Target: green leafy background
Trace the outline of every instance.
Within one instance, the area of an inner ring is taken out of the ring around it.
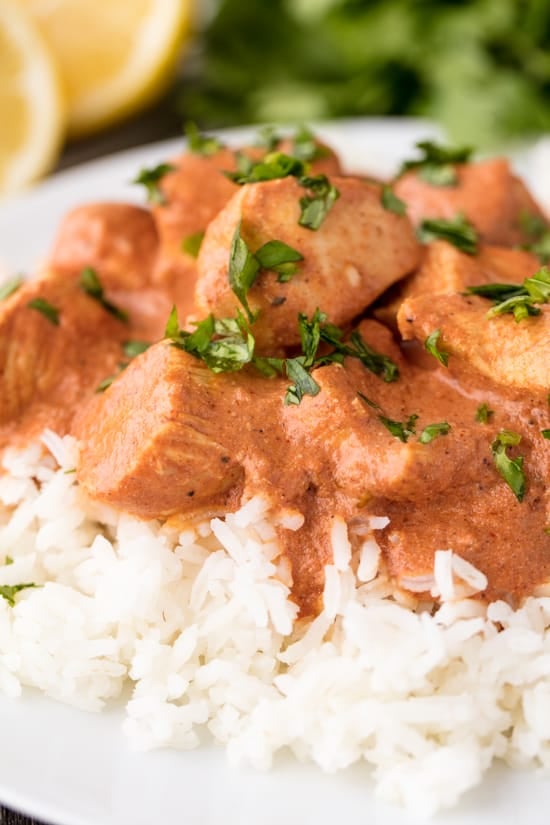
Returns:
[[[473,0],[469,2],[418,0],[221,0],[213,17],[202,32],[197,67],[193,81],[180,84],[177,103],[181,112],[206,127],[258,122],[303,121],[362,115],[411,115],[431,117],[442,123],[455,141],[470,141],[489,146],[550,131],[550,0]]]

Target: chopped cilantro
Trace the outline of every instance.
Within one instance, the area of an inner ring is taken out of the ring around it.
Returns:
[[[448,422],[440,422],[438,423],[434,423],[426,426],[421,433],[419,439],[420,443],[425,444],[429,443],[437,437],[447,435],[450,431],[451,427]]]
[[[302,261],[303,257],[299,252],[283,242],[277,240],[273,240],[266,243],[253,254],[259,263],[262,269],[270,270],[279,274],[278,281],[283,282],[289,281],[298,269],[297,262]]]
[[[166,202],[166,198],[159,185],[160,182],[166,174],[177,169],[174,165],[167,163],[162,163],[154,167],[142,169],[131,183],[145,186],[147,195],[147,202],[158,205],[164,205]]]
[[[490,418],[494,415],[494,411],[484,402],[478,408],[475,415],[475,420],[480,423],[488,423]]]
[[[502,430],[493,442],[491,448],[495,464],[497,470],[514,494],[519,502],[523,500],[526,489],[526,482],[523,467],[523,455],[511,460],[506,451],[509,446],[515,446],[519,444],[522,436],[512,431]]]
[[[241,153],[237,154],[237,171],[224,173],[231,180],[240,185],[255,183],[284,178],[289,176],[300,177],[306,173],[306,166],[303,161],[296,157],[280,152],[273,152],[268,154],[262,159],[256,162]]]
[[[305,176],[299,178],[299,184],[307,190],[308,194],[300,198],[301,215],[298,222],[300,225],[315,231],[319,229],[326,216],[340,195],[339,191],[330,182],[326,175],[321,174],[312,177]]]
[[[448,366],[449,353],[443,350],[440,350],[438,344],[441,333],[441,329],[435,329],[426,339],[424,345],[426,350],[438,360],[443,366]]]
[[[473,150],[469,147],[447,147],[439,145],[431,141],[423,141],[416,144],[417,148],[423,152],[422,156],[417,159],[406,161],[402,166],[399,174],[412,170],[418,170],[420,177],[427,182],[435,186],[452,186],[456,184],[458,178],[453,164],[466,163],[470,158]]]
[[[188,122],[184,128],[184,132],[187,139],[189,149],[192,153],[206,156],[210,156],[215,154],[224,147],[223,143],[217,138],[213,136],[203,135],[198,128],[196,124],[192,122]]]
[[[232,290],[242,304],[251,323],[255,320],[255,316],[250,309],[247,299],[247,295],[257,276],[260,266],[259,262],[250,251],[240,232],[241,226],[240,221],[235,230],[232,241],[230,253],[228,278]]]
[[[60,312],[59,309],[54,306],[46,300],[40,297],[38,297],[28,302],[27,306],[39,312],[51,323],[57,327],[59,324],[59,316]]]
[[[541,433],[543,437],[544,438],[550,440],[550,429],[544,429],[540,431],[542,432]]]
[[[299,159],[306,162],[311,162],[320,158],[325,157],[329,154],[329,150],[325,147],[318,144],[313,133],[305,126],[301,126],[296,132],[293,139],[292,148],[293,155]]]
[[[205,232],[203,231],[198,231],[184,238],[181,245],[183,251],[196,258],[198,255],[201,247]]]
[[[402,216],[406,214],[407,208],[405,202],[398,198],[389,185],[383,185],[381,193],[381,201],[382,205],[386,210],[391,211],[398,215]]]
[[[531,277],[524,279],[523,284],[513,284],[491,283],[468,287],[468,293],[475,294],[493,301],[494,305],[487,314],[489,318],[504,314],[513,314],[517,323],[529,316],[539,315],[541,311],[536,304],[550,302],[550,269],[545,265]]]
[[[476,231],[472,224],[459,212],[454,218],[449,220],[439,219],[426,219],[421,222],[417,235],[422,243],[428,243],[434,240],[439,239],[445,240],[467,254],[474,255],[477,253],[478,236]]]
[[[530,213],[524,210],[519,214],[520,225],[524,232],[530,236],[530,242],[521,246],[522,248],[536,255],[545,264],[550,263],[550,227],[544,218],[539,215]]]
[[[129,340],[123,343],[123,351],[126,357],[132,359],[138,355],[143,353],[151,346],[150,342],[139,340]]]
[[[15,598],[16,594],[24,589],[34,588],[38,586],[33,583],[21,583],[23,584],[11,585],[0,585],[0,596],[6,600],[11,607],[15,607]]]
[[[378,417],[380,421],[392,435],[404,443],[406,443],[411,436],[415,434],[416,430],[415,427],[418,416],[417,414],[413,414],[408,417],[407,422],[400,422],[389,418],[384,415],[379,415]]]
[[[24,282],[24,278],[19,275],[11,278],[5,281],[0,287],[0,302],[6,299],[17,291],[21,286]]]
[[[268,152],[272,152],[281,140],[281,136],[273,125],[263,125],[258,131],[254,145],[264,149]]]
[[[104,290],[96,271],[90,267],[86,267],[81,271],[80,280],[80,287],[84,292],[99,303],[108,312],[120,321],[124,323],[128,323],[128,314],[123,310],[114,305],[104,297]]]
[[[210,370],[215,373],[231,372],[240,370],[253,359],[255,342],[243,315],[239,312],[236,319],[217,319],[210,315],[202,321],[196,324],[196,329],[192,333],[182,330],[168,336],[172,341],[173,345],[204,361]],[[170,318],[167,328],[173,329],[173,322]]]

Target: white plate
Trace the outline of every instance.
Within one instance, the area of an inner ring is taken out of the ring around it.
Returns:
[[[192,752],[161,751],[142,754],[131,753],[121,732],[122,711],[116,708],[98,716],[69,708],[29,692],[17,701],[0,698],[0,801],[56,825],[180,825],[296,825],[328,825],[341,824],[400,825],[423,821],[421,810],[413,817],[375,802],[366,767],[360,766],[330,777],[312,767],[281,759],[269,775],[228,768],[222,751],[209,746]],[[92,199],[142,199],[140,190],[128,184],[140,167],[158,163],[177,152],[181,143],[172,141],[119,154],[58,175],[27,194],[0,206],[0,257],[6,268],[29,270],[46,252],[60,218],[69,207]],[[439,825],[542,825],[548,821],[546,806],[550,784],[536,775],[497,769],[491,771],[481,788],[467,794],[457,809],[431,820]],[[390,175],[416,141],[438,133],[431,125],[417,121],[372,120],[333,124],[318,131],[348,159],[348,167]],[[534,151],[523,153],[517,162],[533,181],[542,180],[538,170],[548,162],[542,143]],[[546,177],[548,190],[537,192],[547,203],[550,199],[550,180]],[[230,137],[240,140],[243,132],[232,132]]]

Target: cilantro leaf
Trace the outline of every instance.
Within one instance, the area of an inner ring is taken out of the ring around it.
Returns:
[[[494,411],[484,402],[478,408],[475,415],[475,420],[480,423],[488,423],[490,418],[494,415]]]
[[[205,233],[204,231],[198,231],[184,238],[181,244],[182,250],[184,251],[193,257],[197,257],[199,253]]]
[[[489,318],[504,314],[513,314],[517,323],[529,316],[537,316],[542,312],[535,304],[550,302],[550,269],[544,266],[531,277],[524,279],[523,284],[508,284],[496,283],[473,286],[467,288],[468,293],[494,300],[494,305],[487,314]]]
[[[384,185],[381,192],[381,201],[382,205],[386,210],[391,211],[398,215],[402,216],[406,214],[407,208],[405,202],[397,197],[390,186]]]
[[[131,182],[134,184],[145,186],[148,202],[157,205],[164,205],[166,202],[166,197],[160,188],[159,183],[166,174],[177,169],[174,165],[167,163],[163,163],[151,168],[143,168]]]
[[[262,160],[254,162],[245,155],[240,154],[237,159],[237,170],[233,172],[224,172],[226,176],[236,184],[241,185],[279,179],[291,176],[296,177],[303,176],[307,170],[303,161],[296,157],[280,152],[273,152],[266,155]]]
[[[436,186],[451,186],[457,183],[457,177],[453,164],[466,163],[470,158],[473,151],[471,147],[446,147],[431,141],[422,141],[415,144],[422,153],[421,158],[405,161],[402,165],[399,175],[411,170],[418,170],[421,177],[427,182]]]
[[[187,122],[184,128],[184,132],[187,139],[188,145],[190,152],[208,157],[215,154],[225,146],[217,137],[202,134],[197,126],[194,122]]]
[[[317,143],[314,135],[307,127],[303,125],[296,132],[293,139],[292,151],[294,156],[303,161],[307,162],[311,162],[320,158],[325,157],[329,154],[329,150]]]
[[[11,585],[0,585],[0,596],[6,600],[11,607],[15,607],[15,597],[17,593],[24,589],[34,588],[38,586],[34,583],[21,583],[23,584]]]
[[[123,343],[123,352],[127,358],[132,359],[138,355],[143,353],[151,346],[150,342],[139,340],[129,340]]]
[[[287,359],[285,363],[287,377],[294,382],[287,390],[284,400],[285,405],[299,405],[304,395],[316,396],[320,391],[320,388],[306,367],[303,355],[298,357]]]
[[[424,345],[426,350],[438,360],[443,366],[448,366],[449,353],[439,349],[438,344],[441,333],[441,329],[435,329],[426,339]]]
[[[0,302],[6,299],[17,291],[21,286],[24,282],[24,278],[21,276],[14,276],[3,283],[0,287]]]
[[[477,252],[478,237],[477,232],[471,223],[459,212],[454,218],[449,220],[439,219],[426,219],[422,221],[417,232],[419,239],[422,243],[428,243],[434,240],[439,239],[445,240],[464,252],[474,256]]]
[[[90,267],[86,267],[81,271],[79,285],[84,292],[99,303],[108,312],[120,321],[124,323],[128,323],[128,316],[127,312],[114,305],[104,297],[104,290],[96,271]]]
[[[172,339],[173,345],[203,361],[212,372],[219,373],[238,371],[251,362],[254,354],[255,341],[248,328],[245,318],[239,313],[236,318],[216,319],[212,314],[197,324],[193,332],[181,330],[175,335],[168,336]],[[168,325],[172,330],[173,322],[170,318]]]
[[[303,260],[303,256],[299,252],[283,242],[277,240],[273,240],[266,243],[253,254],[259,263],[262,269],[270,270],[279,273],[278,282],[288,282],[298,270],[296,263]]]
[[[511,460],[506,451],[509,446],[515,446],[519,444],[521,440],[521,436],[514,432],[506,430],[502,430],[493,442],[491,448],[495,465],[497,470],[514,494],[519,502],[523,500],[526,490],[526,481],[523,469],[523,455]]]
[[[299,184],[307,190],[308,194],[300,198],[301,215],[298,222],[300,225],[315,231],[319,229],[322,223],[340,195],[339,191],[330,182],[326,175],[321,174],[312,177],[304,176],[299,178]]]
[[[241,224],[240,221],[235,230],[232,241],[230,253],[228,278],[232,290],[241,303],[245,310],[250,324],[254,321],[255,317],[248,304],[247,295],[257,276],[260,266],[259,262],[251,252],[240,233]]]
[[[54,306],[45,299],[38,297],[26,303],[28,307],[39,312],[51,323],[57,327],[59,324],[59,317],[60,313],[59,309]]]
[[[421,433],[419,439],[420,443],[425,444],[429,443],[437,437],[447,435],[450,431],[451,427],[448,422],[440,422],[427,425]]]
[[[406,422],[400,422],[389,418],[384,415],[378,415],[379,420],[393,436],[397,438],[405,444],[411,436],[415,434],[415,424],[418,417],[417,413],[409,416]]]

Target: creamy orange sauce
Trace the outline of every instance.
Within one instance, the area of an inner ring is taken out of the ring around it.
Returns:
[[[306,616],[319,610],[325,567],[332,560],[331,533],[336,517],[348,523],[353,543],[372,516],[389,516],[390,524],[377,534],[386,566],[399,586],[419,591],[418,582],[432,575],[435,551],[450,548],[488,576],[487,599],[502,598],[515,605],[550,577],[549,495],[550,443],[540,433],[550,426],[545,352],[550,344],[550,315],[517,325],[511,316],[489,322],[479,299],[464,301],[459,292],[476,281],[521,281],[537,262],[533,256],[502,247],[482,247],[479,256],[465,256],[441,240],[422,250],[407,218],[384,210],[376,183],[338,177],[340,196],[317,233],[298,226],[300,185],[292,178],[238,187],[220,172],[235,162],[227,149],[209,160],[186,155],[162,184],[167,202],[151,211],[123,205],[99,204],[73,212],[59,232],[47,270],[4,302],[0,311],[0,367],[4,386],[0,406],[0,444],[23,443],[46,426],[76,435],[82,444],[78,480],[91,497],[144,519],[180,516],[197,519],[234,510],[252,495],[263,494],[272,503],[275,520],[293,516],[299,529],[276,529],[293,577],[293,596]],[[358,328],[366,343],[398,364],[400,379],[387,383],[353,358],[313,370],[320,392],[288,407],[283,402],[289,379],[263,377],[252,366],[235,373],[213,374],[201,360],[160,339],[173,302],[182,317],[231,316],[239,304],[228,285],[228,253],[238,223],[253,250],[271,238],[287,241],[303,254],[304,265],[289,282],[281,282],[273,272],[261,272],[251,294],[262,352],[274,355],[297,354],[297,312],[309,314],[317,306],[348,332]],[[426,193],[428,214],[471,205],[472,215],[490,236],[505,199],[508,231],[497,243],[513,245],[518,236],[518,209],[533,200],[501,163],[476,172],[474,166],[462,169],[456,190]],[[522,456],[527,490],[521,503],[496,468],[491,446],[502,429],[519,434],[521,442],[507,450],[510,458]],[[107,299],[129,313],[125,324],[80,288],[81,267],[92,266],[100,277]],[[450,348],[449,367],[441,366],[423,347],[424,338],[437,326],[443,330],[442,346]],[[183,235],[208,229],[198,262],[182,249]],[[400,184],[403,198],[410,189],[414,216],[421,216],[424,187],[409,177]],[[46,299],[60,310],[57,325],[27,306],[34,297]],[[378,301],[376,313],[390,328],[370,318],[372,300],[408,276],[404,290]],[[380,417],[404,424],[414,416],[406,442],[390,432]],[[124,355],[125,343],[136,338],[153,344],[132,361]],[[419,439],[426,426],[444,422],[449,430],[425,444]],[[486,423],[475,419],[482,403],[493,411]],[[341,172],[334,156],[322,160],[330,174]],[[103,394],[96,389],[109,374],[116,378]],[[481,206],[477,195],[479,183],[490,192]]]

